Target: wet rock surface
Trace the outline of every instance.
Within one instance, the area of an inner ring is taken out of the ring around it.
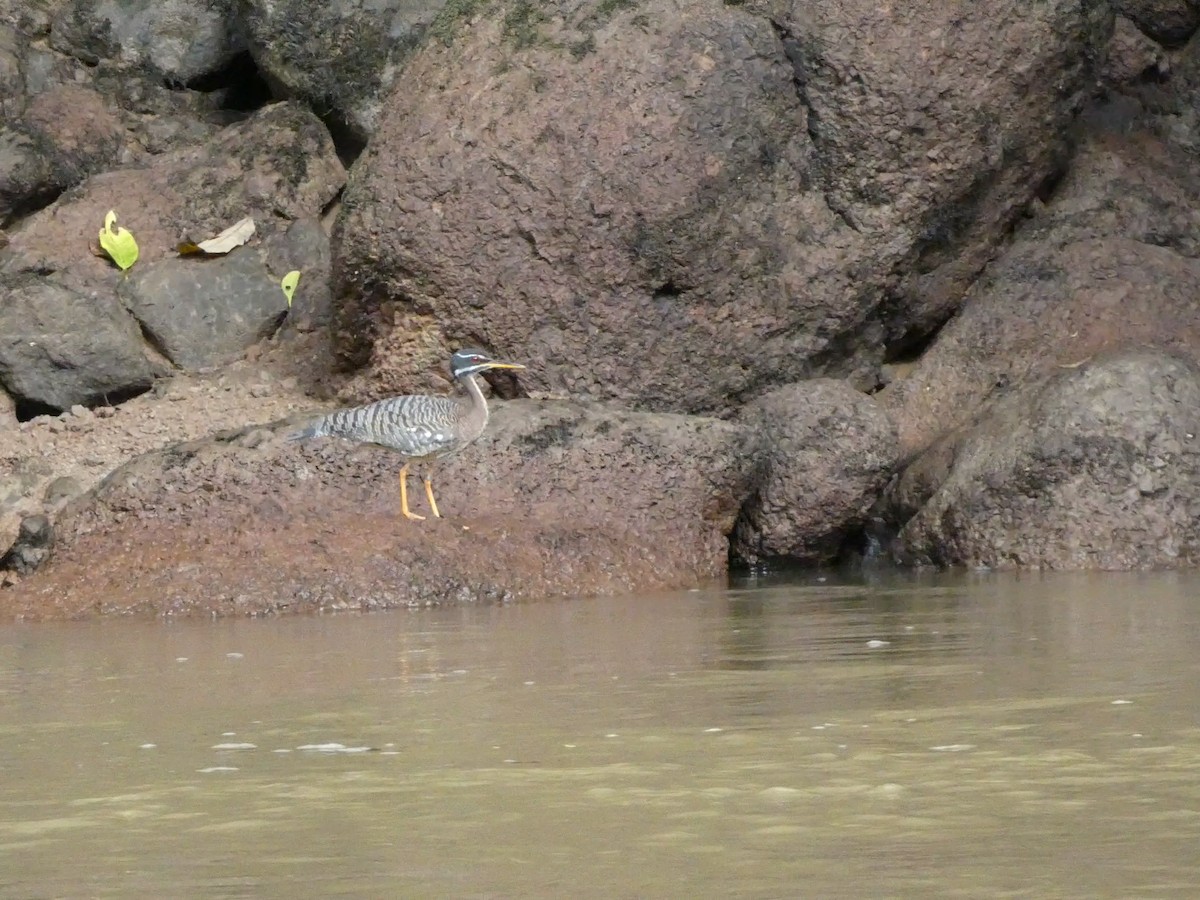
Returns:
[[[761,443],[759,453],[762,467],[756,480],[756,492],[747,503],[734,535],[733,550],[740,559],[750,563],[780,559],[808,565],[834,564],[847,539],[862,530],[870,510],[898,460],[899,446],[895,425],[873,399],[840,381],[817,379],[779,389],[749,405],[742,418]]]

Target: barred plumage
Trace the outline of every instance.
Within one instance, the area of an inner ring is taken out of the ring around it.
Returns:
[[[295,441],[328,436],[360,442],[377,444],[397,450],[407,458],[400,472],[402,514],[409,518],[425,518],[409,511],[407,500],[407,470],[412,462],[428,463],[457,452],[475,441],[485,429],[488,418],[487,402],[473,376],[489,369],[523,369],[521,365],[493,361],[479,350],[460,350],[452,355],[450,366],[453,377],[467,389],[467,397],[442,397],[423,395],[409,395],[389,398],[359,407],[337,410],[318,419],[288,438]],[[427,467],[423,473],[426,493],[433,515],[440,516],[432,491],[430,474]]]

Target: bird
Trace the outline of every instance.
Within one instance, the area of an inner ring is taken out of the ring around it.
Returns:
[[[411,511],[408,504],[407,479],[410,465],[418,463],[430,509],[434,517],[441,517],[433,492],[430,466],[434,461],[457,453],[478,439],[485,429],[489,418],[488,404],[474,376],[493,369],[524,370],[524,365],[494,360],[481,349],[469,348],[455,351],[450,358],[450,371],[455,381],[465,389],[465,396],[404,395],[387,398],[361,406],[336,410],[322,416],[288,437],[291,442],[328,436],[384,446],[398,451],[407,459],[399,471],[401,512],[408,520],[425,520],[424,516]]]

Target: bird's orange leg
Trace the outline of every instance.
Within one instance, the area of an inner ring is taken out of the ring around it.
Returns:
[[[401,512],[404,517],[411,520],[423,520],[425,517],[410,511],[408,506],[407,487],[407,479],[409,464],[406,463],[401,469],[399,474],[400,484]]]
[[[425,492],[434,517],[441,517],[432,489],[431,477],[427,473],[424,477]]]

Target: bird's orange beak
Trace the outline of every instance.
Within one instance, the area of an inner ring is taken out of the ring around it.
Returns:
[[[489,368],[494,369],[523,370],[527,367],[521,364],[503,363],[493,362],[489,364]]]

